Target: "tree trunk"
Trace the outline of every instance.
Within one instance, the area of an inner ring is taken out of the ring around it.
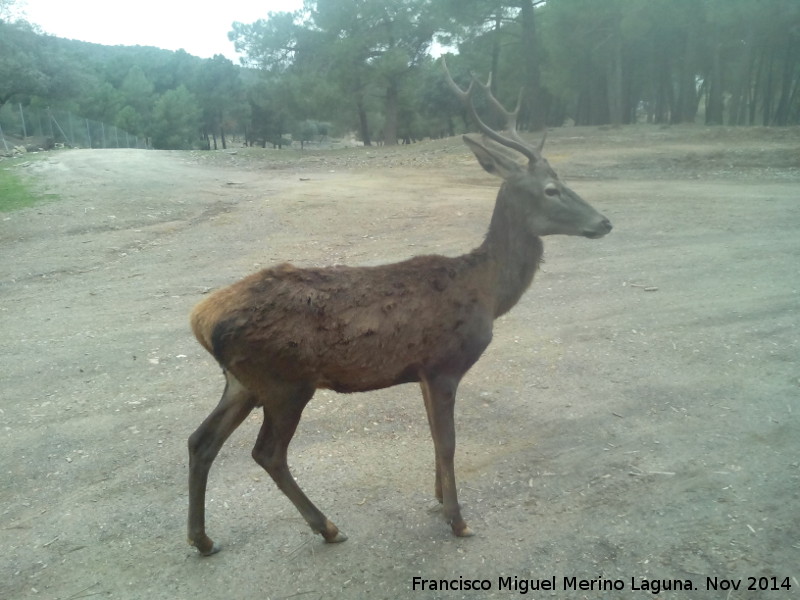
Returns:
[[[767,60],[765,80],[763,87],[763,98],[762,105],[763,109],[762,116],[762,124],[766,126],[770,125],[772,115],[773,93],[773,77],[772,77],[774,61],[774,53],[771,49],[768,61]]]
[[[397,137],[398,101],[398,89],[396,81],[392,80],[387,86],[385,110],[386,110],[384,129],[384,145],[391,146],[397,145],[398,138]]]
[[[796,55],[792,38],[787,38],[786,49],[786,54],[784,60],[781,87],[781,93],[774,116],[773,123],[779,126],[784,126],[788,124],[789,118],[789,110],[791,97],[793,93],[793,74],[795,70],[796,60]]]
[[[363,103],[363,100],[360,96],[357,100],[357,111],[361,138],[364,146],[372,146],[369,130],[367,113]]]
[[[540,73],[535,14],[533,0],[524,0],[521,4],[520,20],[522,33],[522,53],[524,73],[523,87],[523,103],[520,116],[521,123],[527,130],[538,131],[544,128],[546,124],[547,108],[540,85]]]
[[[672,83],[672,74],[668,60],[662,56],[657,61],[661,66],[656,71],[658,78],[656,82],[657,90],[655,96],[655,105],[653,109],[653,122],[658,124],[667,123],[671,120],[671,113],[676,110]]]
[[[677,103],[671,115],[671,123],[694,122],[697,113],[698,101],[698,95],[696,83],[697,49],[697,37],[699,36],[697,24],[691,23],[687,29],[683,55],[678,74],[678,92]]]
[[[492,49],[490,71],[491,75],[490,86],[491,93],[496,97],[497,89],[498,71],[499,67],[500,55],[501,28],[502,22],[502,9],[498,6],[495,16],[494,30],[492,38]]]
[[[622,69],[622,43],[620,33],[616,32],[612,41],[613,46],[610,65],[608,65],[609,71],[607,79],[608,93],[609,115],[610,124],[614,127],[618,127],[622,124],[623,116],[623,92]]]
[[[757,116],[757,108],[760,96],[760,88],[759,84],[761,77],[762,68],[764,63],[764,56],[763,52],[760,52],[754,66],[753,79],[750,90],[748,112],[748,125],[755,125]]]
[[[707,90],[708,94],[707,99],[705,121],[707,125],[719,125],[723,124],[723,80],[721,54],[721,44],[718,32],[715,30],[712,36],[711,45],[711,63],[710,68],[707,74],[708,86]]]
[[[744,43],[744,53],[741,63],[742,67],[740,72],[738,86],[738,93],[733,95],[729,115],[729,124],[736,125],[745,125],[749,99],[751,95],[753,69],[754,65],[754,55],[753,51],[754,39],[754,30],[752,22],[748,22],[747,31]]]

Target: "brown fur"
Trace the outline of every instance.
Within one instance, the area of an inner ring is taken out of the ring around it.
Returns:
[[[191,316],[192,329],[201,344],[245,385],[266,373],[278,378],[309,382],[316,388],[328,388],[341,392],[367,391],[418,380],[421,369],[465,371],[488,345],[497,302],[491,293],[492,262],[483,248],[459,257],[423,256],[392,265],[356,268],[340,266],[316,269],[299,269],[287,264],[262,271],[212,295],[197,306]]]
[[[371,267],[298,268],[286,263],[254,274],[205,298],[192,312],[191,323],[196,338],[224,368],[227,384],[220,403],[190,437],[189,540],[205,556],[219,549],[205,533],[204,510],[208,471],[224,441],[257,405],[264,409],[264,422],[252,454],[311,525],[329,543],[347,539],[304,494],[289,472],[285,455],[304,408],[319,387],[348,393],[373,390],[408,382],[420,382],[436,455],[435,495],[444,505],[444,514],[456,536],[473,534],[462,517],[457,499],[453,461],[455,442],[453,411],[458,383],[490,343],[494,319],[514,306],[532,280],[542,257],[541,235],[557,233],[599,237],[611,230],[611,223],[561,183],[536,149],[530,149],[527,169],[470,138],[464,138],[486,170],[504,178],[486,238],[478,248],[459,257],[421,256],[394,264]]]

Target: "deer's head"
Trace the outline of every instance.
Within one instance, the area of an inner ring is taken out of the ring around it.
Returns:
[[[443,58],[442,62],[449,85],[463,102],[485,136],[502,146],[520,153],[528,159],[528,166],[521,165],[499,149],[468,136],[462,137],[483,168],[488,172],[505,180],[497,202],[504,202],[511,218],[523,221],[529,233],[538,236],[558,234],[583,236],[589,238],[600,238],[612,230],[611,222],[562,182],[541,153],[544,143],[544,137],[537,147],[529,144],[521,138],[516,129],[516,121],[520,106],[520,101],[513,113],[506,110],[490,91],[490,82],[484,84],[473,77],[466,91],[462,89],[453,81]],[[471,96],[476,85],[482,88],[493,107],[505,118],[507,131],[504,135],[486,125],[476,112]]]

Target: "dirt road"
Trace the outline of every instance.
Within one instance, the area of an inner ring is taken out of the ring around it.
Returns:
[[[635,128],[607,131],[576,128],[553,131],[545,151],[562,178],[613,221],[616,229],[605,239],[547,238],[544,267],[517,307],[496,324],[494,342],[458,390],[456,470],[465,517],[477,536],[453,539],[433,500],[433,452],[419,389],[412,385],[349,397],[321,391],[309,405],[290,450],[290,465],[307,494],[350,536],[346,544],[325,545],[248,455],[261,419],[256,414],[235,433],[216,461],[209,486],[208,529],[224,551],[204,560],[185,544],[187,437],[216,403],[222,388],[222,375],[188,331],[187,313],[204,293],[273,262],[374,264],[432,252],[457,255],[482,241],[498,186],[456,139],[401,148],[292,154],[264,151],[201,153],[78,150],[54,153],[16,169],[61,199],[0,216],[1,437],[0,470],[0,598],[241,599],[416,598],[792,598],[800,592],[800,368],[800,144],[797,130]],[[691,590],[651,592],[667,585]]]

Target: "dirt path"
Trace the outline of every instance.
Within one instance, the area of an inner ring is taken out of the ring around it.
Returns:
[[[303,598],[638,598],[792,598],[800,592],[800,435],[800,243],[800,146],[796,130],[640,129],[610,131],[570,129],[554,131],[547,145],[552,164],[583,196],[613,220],[616,229],[605,240],[546,239],[546,265],[518,306],[496,324],[494,343],[459,388],[456,467],[465,517],[478,535],[470,539],[453,539],[433,502],[433,453],[419,390],[413,385],[350,397],[322,391],[309,406],[290,450],[290,464],[309,495],[351,538],[343,545],[325,546],[248,455],[261,419],[255,415],[236,432],[216,461],[209,488],[208,527],[224,551],[202,560],[185,544],[187,438],[216,402],[223,384],[218,369],[189,334],[186,314],[204,293],[272,262],[376,264],[428,252],[456,254],[479,244],[488,222],[498,183],[484,174],[457,139],[403,148],[305,154],[294,160],[272,152],[175,153],[124,151],[60,151],[20,169],[62,199],[0,216],[0,310],[2,377],[0,474],[0,598]],[[649,593],[641,582],[664,579],[694,586],[692,591]],[[413,578],[456,580],[457,591],[420,591]],[[742,580],[740,589],[707,589],[708,578]],[[597,578],[620,580],[623,590],[597,592]],[[758,585],[777,583],[778,591],[747,591],[752,576]],[[488,581],[487,591],[467,591],[464,580]],[[536,579],[556,588],[520,594]],[[571,588],[594,580],[594,590]]]

